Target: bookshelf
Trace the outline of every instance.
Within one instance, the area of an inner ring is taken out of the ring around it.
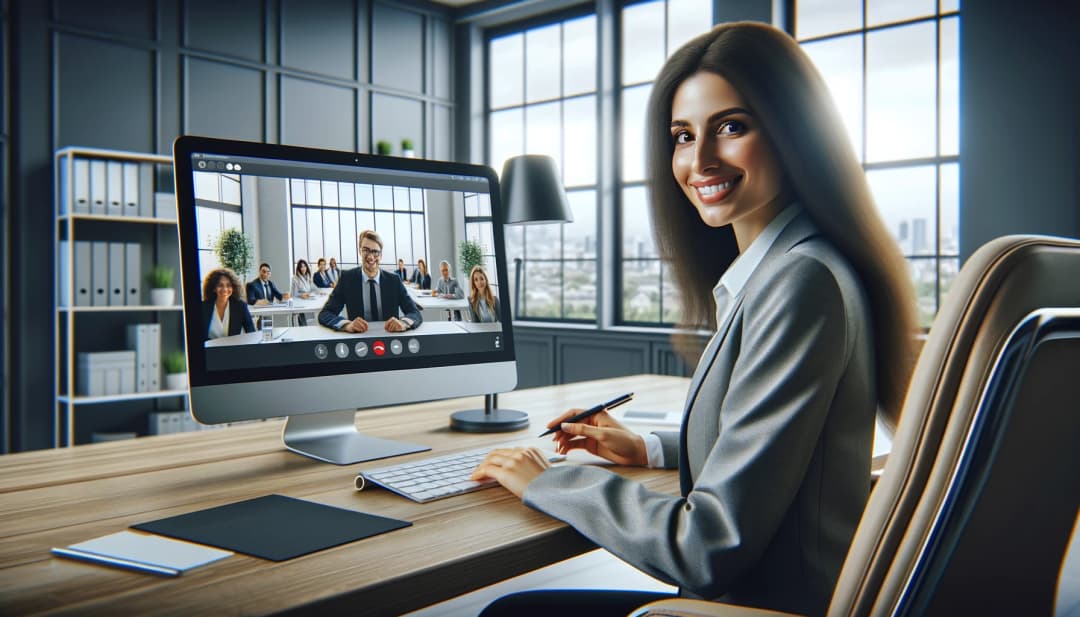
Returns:
[[[179,293],[179,254],[174,202],[160,194],[174,192],[169,178],[173,161],[169,156],[89,148],[69,147],[56,151],[54,163],[55,196],[54,201],[56,267],[54,271],[55,305],[55,372],[54,447],[67,446],[88,440],[85,430],[77,430],[81,408],[93,407],[92,424],[109,431],[146,433],[148,413],[185,406],[186,390],[166,390],[160,368],[163,353],[183,349],[183,313]],[[154,264],[172,267],[174,298],[171,305],[152,305],[146,275]],[[133,349],[139,350],[128,374],[127,367],[94,374],[94,359]],[[129,340],[129,325],[158,324],[161,338],[141,339]]]

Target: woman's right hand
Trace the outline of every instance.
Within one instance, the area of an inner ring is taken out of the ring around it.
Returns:
[[[562,427],[557,430],[553,439],[558,453],[565,454],[573,449],[582,449],[620,465],[635,465],[644,466],[648,464],[647,451],[643,437],[625,427],[604,410],[576,423],[562,423],[568,418],[582,411],[581,409],[571,409],[547,424],[548,428]]]

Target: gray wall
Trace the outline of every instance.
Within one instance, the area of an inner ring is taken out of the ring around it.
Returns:
[[[464,226],[464,202],[462,194],[445,191],[426,191],[425,198],[428,204],[428,241],[430,253],[425,258],[432,281],[433,289],[440,274],[439,265],[442,260],[449,262],[451,269],[451,277],[458,278],[460,284],[464,285],[456,267],[458,242],[465,237]]]
[[[368,152],[376,136],[399,142],[402,137],[412,137],[418,156],[450,159],[452,140],[448,119],[453,109],[451,10],[420,0],[229,0],[14,0],[10,16],[0,9],[0,32],[11,32],[9,56],[4,35],[2,75],[11,79],[11,96],[3,96],[4,126],[16,127],[10,141],[4,130],[0,156],[11,171],[11,209],[4,201],[4,264],[31,264],[42,273],[53,270],[52,151],[68,145],[167,154],[176,135],[193,134]],[[52,446],[54,380],[52,290],[37,283],[34,295],[12,291],[3,322],[20,324],[5,331],[5,376],[9,378],[11,427],[1,429],[15,451]],[[102,430],[139,430],[137,416],[149,409],[113,410],[107,405],[80,409],[79,433],[95,428],[82,420],[105,418]],[[288,256],[274,262],[275,280],[288,286]]]
[[[1080,68],[1080,6],[1075,2],[1035,0],[1021,4],[999,1],[974,1],[961,4],[960,244],[962,261],[985,242],[1005,234],[1031,233],[1080,237]]]

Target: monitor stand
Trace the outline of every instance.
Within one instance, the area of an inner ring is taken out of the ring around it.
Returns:
[[[355,409],[331,412],[288,416],[282,435],[286,447],[293,452],[321,461],[341,465],[357,463],[430,450],[428,446],[384,439],[363,435],[357,431],[355,423]]]

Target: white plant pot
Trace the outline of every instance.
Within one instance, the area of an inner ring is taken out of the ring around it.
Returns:
[[[415,158],[415,150],[403,150],[402,152],[402,156],[406,158]]]
[[[187,373],[172,373],[165,375],[165,389],[170,391],[177,390],[186,390],[187,386]]]
[[[173,306],[175,303],[175,289],[169,288],[155,288],[150,290],[150,303],[154,306]]]

